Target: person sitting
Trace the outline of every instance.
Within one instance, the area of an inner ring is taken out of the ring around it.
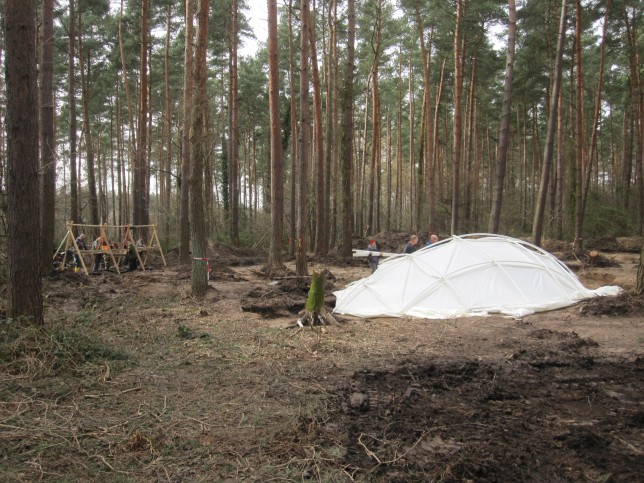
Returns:
[[[88,247],[85,241],[86,235],[83,233],[78,236],[75,240],[75,243],[79,250],[87,250]],[[81,267],[82,265],[80,257],[80,254],[77,253],[76,250],[72,250],[73,255],[74,259],[74,266],[77,268]]]
[[[130,242],[129,247],[124,259],[124,263],[128,266],[129,271],[137,271],[138,261],[136,251],[133,244]]]
[[[104,260],[104,255],[101,253],[95,254],[93,267],[92,274],[98,274],[100,265]],[[92,247],[93,250],[102,250],[106,247],[109,247],[107,243],[101,235],[93,242]]]
[[[414,253],[418,248],[417,249],[418,240],[418,236],[414,234],[412,234],[409,241],[406,245],[404,249],[403,253],[408,254]]]
[[[87,250],[88,248],[85,241],[86,237],[86,235],[84,234],[80,234],[76,239],[75,241],[77,246],[78,246],[79,250]]]
[[[136,245],[137,249],[141,248],[145,248],[145,243],[143,237],[141,237],[136,241]]]

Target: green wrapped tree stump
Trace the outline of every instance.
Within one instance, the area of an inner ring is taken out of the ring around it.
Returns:
[[[326,310],[324,304],[324,299],[325,295],[324,290],[324,275],[315,271],[311,277],[311,283],[304,313],[302,317],[298,322],[300,326],[317,326],[329,323],[327,322],[327,316],[332,320],[334,320],[332,316]]]

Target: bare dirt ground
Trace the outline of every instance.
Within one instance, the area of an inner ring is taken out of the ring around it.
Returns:
[[[68,272],[54,274],[45,280],[47,328],[38,330],[0,319],[0,481],[467,481],[593,482],[641,481],[644,470],[644,323],[644,300],[627,293],[617,298],[597,299],[561,310],[532,315],[519,320],[496,317],[443,320],[340,318],[337,324],[314,328],[296,327],[297,312],[303,308],[309,284],[298,281],[288,269],[266,275],[261,251],[213,246],[213,274],[208,293],[201,300],[190,297],[190,271],[175,264],[176,254],[169,253],[170,265],[164,269],[157,260],[151,270],[89,277]],[[574,268],[587,287],[617,284],[632,290],[642,240],[596,240],[601,255],[590,265],[566,254],[566,244],[547,247]],[[370,273],[366,263],[311,262],[311,270],[326,270],[328,307],[333,307],[332,291]],[[391,250],[398,248],[398,240],[391,240]]]

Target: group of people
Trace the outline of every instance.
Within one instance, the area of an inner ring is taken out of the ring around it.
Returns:
[[[403,253],[410,254],[418,250],[418,243],[419,239],[417,235],[412,234],[409,241],[404,248]],[[424,247],[428,247],[435,243],[437,243],[439,240],[438,236],[434,233],[431,233],[429,238]]]
[[[367,249],[370,253],[367,255],[367,259],[371,268],[372,273],[376,271],[379,263],[380,251],[375,238],[370,238]],[[413,233],[404,248],[403,253],[408,254],[414,253],[418,249],[419,237]],[[439,238],[437,234],[431,233],[424,247],[428,247],[438,242]]]
[[[100,236],[91,243],[91,250],[116,250],[122,247],[116,242],[109,243],[103,236]],[[128,266],[130,270],[136,270],[138,264],[136,252],[131,243],[123,241],[122,248],[129,248],[126,254],[126,258],[125,262]],[[101,263],[104,264],[105,270],[109,270],[110,266],[110,261],[102,252],[94,255],[92,274],[98,274]],[[83,232],[74,240],[79,250],[89,250],[90,248],[86,241],[86,236]],[[78,268],[82,266],[79,253],[74,250],[73,254],[75,267]],[[145,248],[145,242],[141,236],[136,242],[137,249]]]

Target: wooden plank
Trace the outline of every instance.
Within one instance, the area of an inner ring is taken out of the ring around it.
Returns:
[[[374,256],[390,257],[393,256],[402,255],[404,254],[398,253],[393,253],[376,251],[362,250],[354,249],[353,251],[352,249],[353,255],[353,257],[366,257],[370,254]]]

